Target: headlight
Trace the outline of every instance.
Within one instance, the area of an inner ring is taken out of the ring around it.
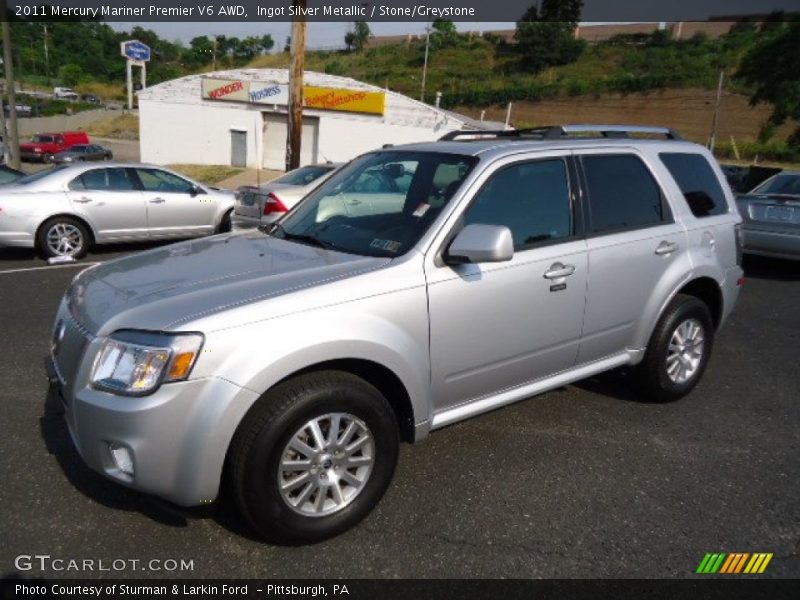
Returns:
[[[178,381],[187,379],[203,345],[204,338],[202,334],[166,334],[127,330],[123,330],[115,333],[105,342],[95,362],[90,382],[95,388],[121,395],[142,396],[154,392],[162,383]]]

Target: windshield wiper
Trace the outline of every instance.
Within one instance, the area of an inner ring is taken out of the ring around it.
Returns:
[[[276,231],[281,231],[282,235],[279,239],[283,239],[303,243],[309,245],[326,249],[334,249],[335,245],[330,242],[321,239],[315,236],[308,234],[296,234],[288,232],[281,224],[275,223],[272,229],[267,232],[265,228],[260,228],[267,233],[273,236]]]

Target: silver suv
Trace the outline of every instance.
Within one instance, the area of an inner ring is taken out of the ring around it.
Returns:
[[[506,132],[452,134],[438,142],[386,148],[360,156],[319,187],[274,226],[165,246],[87,269],[76,277],[61,303],[55,323],[50,376],[77,449],[89,466],[121,484],[188,506],[214,502],[223,487],[259,534],[277,542],[312,542],[343,532],[364,518],[381,498],[393,475],[400,441],[419,441],[431,431],[609,369],[634,365],[642,401],[671,401],[688,393],[698,382],[708,362],[715,332],[733,309],[741,285],[739,215],[721,170],[709,152],[666,129],[600,126],[565,126]]]

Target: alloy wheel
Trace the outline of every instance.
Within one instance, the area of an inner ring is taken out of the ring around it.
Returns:
[[[703,326],[697,319],[691,318],[680,323],[674,331],[670,339],[666,360],[667,374],[674,383],[683,384],[690,380],[698,370],[702,361],[705,342],[705,334]]]
[[[61,256],[71,256],[80,251],[84,244],[84,238],[83,234],[78,227],[69,223],[55,223],[47,232],[46,241],[48,248],[54,255]]]

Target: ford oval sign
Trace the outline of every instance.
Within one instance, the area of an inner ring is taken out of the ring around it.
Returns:
[[[146,62],[150,60],[151,50],[149,46],[137,40],[130,40],[121,43],[121,54],[130,60],[140,62]]]

